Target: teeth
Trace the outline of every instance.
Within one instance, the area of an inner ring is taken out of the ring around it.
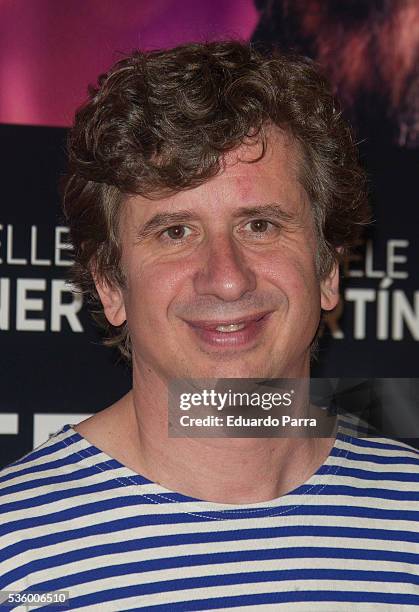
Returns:
[[[240,324],[235,324],[221,325],[217,326],[216,329],[217,331],[230,333],[233,332],[243,329],[245,327],[245,323],[238,323]]]

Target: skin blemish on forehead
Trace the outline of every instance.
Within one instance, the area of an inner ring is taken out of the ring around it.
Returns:
[[[281,129],[276,126],[266,126],[262,131],[258,140],[253,140],[225,154],[223,160],[223,169],[230,168],[230,174],[234,175],[234,167],[236,167],[239,181],[237,188],[241,196],[246,200],[251,193],[254,185],[254,177],[251,178],[247,172],[243,171],[245,164],[255,165],[255,175],[263,178],[266,171],[266,164],[278,167],[278,176],[283,168],[287,169],[287,178],[297,185],[301,187],[300,199],[308,203],[309,199],[303,184],[302,175],[304,168],[304,153],[299,142],[285,129]],[[265,150],[263,151],[262,139],[265,138]],[[272,174],[269,178],[272,180]]]

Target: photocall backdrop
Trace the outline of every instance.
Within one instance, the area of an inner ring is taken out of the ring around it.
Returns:
[[[333,81],[360,142],[361,155],[368,172],[375,223],[355,254],[345,262],[341,304],[322,324],[319,354],[313,368],[313,376],[354,378],[355,392],[344,395],[347,408],[359,400],[356,383],[367,379],[412,378],[408,393],[401,393],[396,382],[386,386],[381,409],[411,421],[414,433],[418,430],[419,248],[418,164],[419,160],[419,81],[416,62],[406,63],[402,77],[388,53],[418,57],[419,34],[410,33],[408,51],[389,44],[380,27],[371,29],[376,33],[364,39],[364,73],[350,73],[350,81],[342,80],[334,65],[351,71],[348,54],[354,53],[352,44],[372,22],[403,25],[413,15],[401,12],[397,21],[386,3],[373,2],[374,12],[355,2],[323,2],[321,11],[315,0],[288,2],[247,1],[182,3],[182,8],[170,0],[156,0],[151,8],[130,0],[115,2],[75,2],[63,4],[50,1],[26,2],[20,1],[2,3],[2,20],[0,114],[2,192],[0,214],[0,467],[22,456],[66,423],[76,423],[112,403],[130,388],[130,372],[114,352],[101,346],[100,336],[79,296],[73,293],[67,283],[72,253],[58,195],[58,182],[66,165],[65,139],[75,108],[85,98],[87,85],[124,53],[136,47],[153,48],[194,40],[234,37],[292,49],[317,59]],[[322,51],[323,32],[339,32],[339,39],[326,41],[329,49],[337,45],[333,61]],[[402,37],[394,25],[394,42]],[[395,7],[412,5],[408,2],[394,2]],[[381,65],[385,59],[387,68],[380,77]],[[310,28],[303,16],[311,14]],[[417,439],[407,441],[419,447]]]

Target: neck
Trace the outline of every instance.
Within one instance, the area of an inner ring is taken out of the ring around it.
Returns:
[[[120,427],[129,432],[129,439],[125,440],[124,463],[139,473],[166,488],[203,500],[221,503],[256,503],[273,499],[290,491],[302,484],[316,471],[326,458],[333,444],[333,438],[168,438],[168,400],[167,385],[154,373],[147,369],[147,376],[141,376],[140,369],[134,363],[133,378],[133,390],[124,398],[120,421]]]

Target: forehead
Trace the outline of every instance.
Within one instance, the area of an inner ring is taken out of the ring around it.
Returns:
[[[276,129],[270,129],[266,136],[264,153],[261,140],[242,145],[236,149],[225,154],[223,158],[223,171],[217,178],[226,180],[238,177],[244,182],[251,186],[254,180],[261,178],[263,182],[269,179],[269,184],[273,184],[275,188],[293,189],[299,187],[299,176],[301,153],[297,141],[287,132]]]
[[[221,171],[214,177],[197,187],[179,192],[160,199],[151,199],[140,196],[130,196],[123,209],[123,215],[128,221],[139,222],[146,220],[156,213],[188,208],[204,217],[215,219],[227,215],[242,206],[253,206],[277,203],[290,212],[296,212],[296,207],[306,204],[307,197],[299,179],[302,156],[297,141],[287,133],[272,128],[267,135],[264,155],[261,140],[244,144],[223,156]]]

